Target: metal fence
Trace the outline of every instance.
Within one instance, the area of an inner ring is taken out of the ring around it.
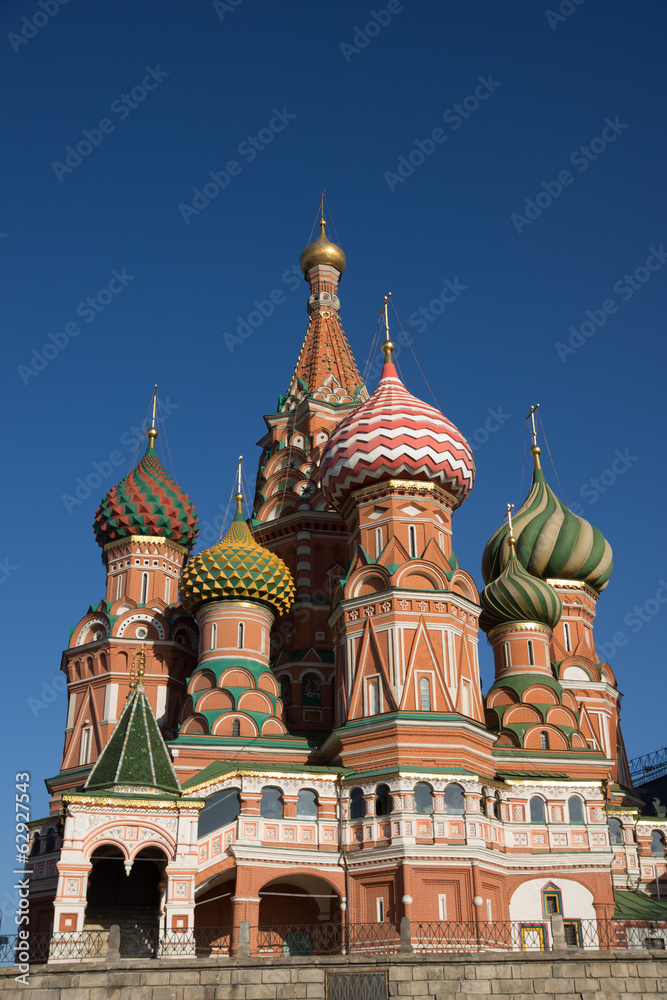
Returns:
[[[562,938],[555,941],[551,921],[547,918],[533,921],[421,921],[400,928],[390,922],[364,923],[325,922],[313,924],[287,924],[249,927],[250,952],[257,956],[295,956],[347,954],[389,954],[412,950],[421,954],[484,952],[548,952],[563,946]],[[188,931],[161,931],[156,927],[121,927],[119,951],[121,958],[203,958],[232,956],[235,951],[233,928],[229,926],[196,928]],[[28,940],[19,942],[17,935],[0,936],[0,965],[37,964],[53,961],[96,961],[108,959],[109,932],[101,929],[73,933],[31,934]],[[667,922],[581,918],[563,918],[564,946],[569,950],[606,950],[642,948],[663,949],[667,948]]]

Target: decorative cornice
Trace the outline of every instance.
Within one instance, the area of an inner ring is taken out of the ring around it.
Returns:
[[[550,639],[552,635],[552,629],[548,626],[541,623],[533,622],[520,622],[515,623],[510,623],[499,625],[489,631],[488,636],[490,643],[497,638],[511,632],[523,632],[540,633],[544,634],[547,639]]]
[[[206,805],[205,801],[185,798],[172,800],[141,798],[125,799],[120,796],[108,797],[99,797],[93,794],[85,795],[62,795],[62,801],[66,804],[85,805],[97,808],[136,809],[158,809],[166,811],[170,810],[201,809]]]
[[[457,506],[457,501],[436,483],[406,480],[392,479],[372,484],[354,491],[347,500],[342,509],[344,517],[355,506],[369,499],[374,499],[379,495],[385,495],[398,492],[403,493],[428,495],[436,499],[451,511]]]
[[[247,777],[260,777],[269,779],[291,779],[328,782],[333,784],[337,782],[338,775],[317,774],[285,771],[283,772],[239,769],[217,776],[186,790],[184,794],[194,793],[229,780]]]
[[[169,539],[161,536],[136,534],[118,539],[108,543],[103,546],[103,550],[105,554],[115,549],[132,546],[137,544],[156,545],[172,549],[180,554],[187,555],[189,549]]]

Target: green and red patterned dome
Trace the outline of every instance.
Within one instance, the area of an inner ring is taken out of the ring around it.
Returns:
[[[239,493],[236,498],[237,508],[233,521],[223,540],[216,545],[204,550],[188,561],[181,578],[180,597],[182,605],[194,617],[199,607],[210,601],[233,600],[254,600],[268,606],[279,615],[288,611],[294,602],[295,588],[290,570],[282,559],[257,543],[249,530],[244,518],[242,506],[243,497]]]
[[[198,531],[198,518],[189,497],[166,472],[154,448],[154,439],[158,434],[151,429],[146,453],[135,469],[109,491],[102,501],[95,515],[94,528],[97,541],[103,547],[112,542],[133,536],[148,535],[165,537],[189,550],[194,546]]]

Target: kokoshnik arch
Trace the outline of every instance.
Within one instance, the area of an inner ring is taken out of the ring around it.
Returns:
[[[63,659],[69,698],[61,769],[48,780],[52,816],[34,827],[31,929],[66,933],[136,918],[166,931],[228,926],[236,943],[240,923],[394,922],[401,920],[539,920],[556,911],[573,920],[612,916],[615,886],[655,892],[662,873],[667,822],[640,816],[641,801],[632,789],[619,723],[620,696],[613,672],[595,653],[595,607],[613,572],[611,548],[599,531],[560,502],[546,481],[533,435],[533,485],[515,517],[495,532],[483,552],[483,593],[455,558],[452,516],[474,487],[473,453],[460,432],[441,412],[415,398],[398,377],[389,340],[379,385],[368,395],[341,325],[338,292],[347,259],[327,237],[324,218],[319,236],[300,256],[308,288],[308,328],[289,387],[266,417],[251,519],[246,520],[240,493],[232,524],[222,542],[193,555],[198,523],[192,501],[165,471],[156,453],[154,425],[143,460],[101,500],[93,525],[106,570],[106,594],[76,625]],[[495,682],[483,695],[477,662],[480,628],[494,649]]]

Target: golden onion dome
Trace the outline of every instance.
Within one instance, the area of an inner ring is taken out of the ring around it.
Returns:
[[[295,588],[291,573],[282,559],[256,542],[246,524],[242,508],[243,494],[236,494],[237,509],[229,529],[222,542],[195,555],[186,565],[181,578],[180,599],[187,612],[195,617],[199,607],[210,601],[239,600],[254,600],[268,606],[279,616],[288,611],[294,602]]]
[[[342,275],[346,266],[346,259],[345,254],[341,248],[327,239],[325,232],[326,223],[323,217],[319,224],[321,230],[317,240],[306,247],[300,257],[300,267],[305,276],[312,267],[323,264],[332,266]]]

